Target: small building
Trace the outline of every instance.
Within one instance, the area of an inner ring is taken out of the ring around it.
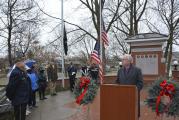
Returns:
[[[141,34],[140,34],[130,37],[127,38],[126,41],[130,46],[131,50],[131,55],[132,55],[134,59],[134,63],[137,67],[141,68],[142,72],[143,73],[145,82],[150,82],[155,80],[159,77],[164,76],[166,75],[166,71],[165,60],[163,54],[164,43],[167,41],[168,37],[167,35],[155,33],[143,33]]]
[[[178,61],[179,64],[179,52],[173,52],[172,55],[172,61],[171,61],[172,63],[172,65],[174,61]],[[179,65],[178,68],[179,70]]]

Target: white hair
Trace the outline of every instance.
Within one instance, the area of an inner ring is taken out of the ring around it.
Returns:
[[[133,57],[129,54],[124,54],[122,57],[122,59],[126,59],[130,62],[133,63]]]
[[[7,78],[9,78],[13,70],[15,69],[16,65],[17,64],[13,65],[13,67],[11,69],[11,71],[10,69],[7,75]],[[30,70],[30,69],[26,64],[25,66],[26,70]]]

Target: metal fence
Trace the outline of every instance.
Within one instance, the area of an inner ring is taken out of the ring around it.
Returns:
[[[10,102],[7,98],[6,96],[5,87],[0,87],[0,120],[11,120],[13,116],[12,111],[12,107]]]

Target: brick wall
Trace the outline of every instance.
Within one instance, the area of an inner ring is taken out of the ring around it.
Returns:
[[[104,79],[104,84],[115,84],[117,79],[117,76],[105,76]],[[150,84],[155,81],[158,77],[159,76],[153,76],[147,75],[149,76],[144,76],[144,84]],[[65,88],[69,88],[70,87],[69,83],[69,79],[65,79]],[[57,80],[57,85],[63,86],[62,85],[62,80]]]
[[[173,70],[172,72],[173,80],[175,80],[179,82],[179,71]]]

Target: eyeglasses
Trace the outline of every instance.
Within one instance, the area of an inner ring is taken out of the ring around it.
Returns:
[[[127,59],[123,58],[125,59],[121,59],[124,60],[129,60]]]

